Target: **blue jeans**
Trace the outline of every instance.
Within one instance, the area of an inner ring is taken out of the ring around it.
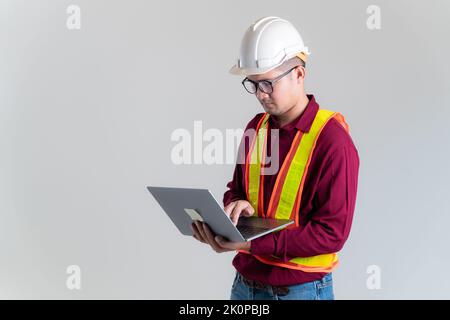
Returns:
[[[288,286],[290,292],[286,295],[281,295],[274,293],[271,287],[269,286],[264,289],[257,289],[248,287],[243,281],[241,275],[237,272],[232,286],[230,299],[233,300],[334,300],[332,274],[330,273],[324,276],[321,280],[317,280],[301,284]]]

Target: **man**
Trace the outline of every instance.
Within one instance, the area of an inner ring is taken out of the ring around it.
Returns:
[[[237,271],[232,287],[231,299],[334,299],[332,273],[338,263],[337,252],[341,250],[349,235],[356,201],[359,161],[358,153],[349,134],[349,127],[340,113],[320,108],[313,95],[305,93],[304,84],[306,72],[305,65],[309,52],[297,30],[288,21],[275,17],[265,17],[252,24],[243,37],[238,63],[231,69],[231,73],[246,76],[242,83],[249,93],[256,95],[265,112],[258,114],[248,123],[246,130],[252,129],[256,132],[248,148],[245,142],[241,141],[244,152],[244,162],[236,164],[232,181],[227,184],[229,190],[225,192],[223,201],[226,212],[235,224],[241,215],[268,218],[290,218],[295,220],[295,225],[248,242],[238,243],[229,242],[213,233],[205,223],[197,222],[192,225],[194,238],[211,246],[216,252],[239,251],[232,262]],[[275,173],[265,174],[268,167],[265,150],[272,150],[275,144],[281,166]],[[263,152],[254,146],[261,142]]]

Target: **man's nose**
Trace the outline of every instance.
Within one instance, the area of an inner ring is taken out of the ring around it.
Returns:
[[[255,94],[260,101],[264,100],[268,98],[269,94],[268,94],[264,92],[257,86],[257,89]]]

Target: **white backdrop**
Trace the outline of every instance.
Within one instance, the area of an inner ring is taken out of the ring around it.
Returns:
[[[343,113],[350,125],[352,136],[360,155],[359,189],[352,232],[341,255],[341,266],[334,274],[336,299],[450,298],[450,280],[443,275],[450,259],[448,255],[450,212],[449,161],[449,63],[450,45],[448,41],[450,5],[448,1],[287,1],[174,1],[0,0],[0,298],[47,298],[228,299],[233,277],[232,254],[219,254],[189,238],[180,235],[145,187],[155,185],[209,188],[220,201],[232,174],[233,164],[208,164],[176,165],[171,160],[171,151],[175,144],[170,138],[175,129],[184,128],[193,133],[194,121],[202,121],[203,128],[242,129],[254,115],[263,111],[257,100],[243,91],[240,78],[229,75],[228,70],[236,60],[241,37],[250,23],[263,16],[274,15],[290,20],[299,30],[312,53],[307,66],[306,88],[322,107]],[[81,289],[72,291],[67,286],[67,268],[75,264],[81,269]],[[66,11],[71,4],[80,8],[80,29],[68,29],[67,22],[71,14]],[[381,270],[381,289],[372,289],[367,284],[372,264]],[[371,4],[380,8],[380,29],[368,28]]]

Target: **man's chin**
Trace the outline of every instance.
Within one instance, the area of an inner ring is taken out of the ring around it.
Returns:
[[[279,115],[279,113],[277,109],[273,107],[269,107],[269,108],[265,106],[263,108],[265,111],[266,112],[271,115],[275,116]]]

